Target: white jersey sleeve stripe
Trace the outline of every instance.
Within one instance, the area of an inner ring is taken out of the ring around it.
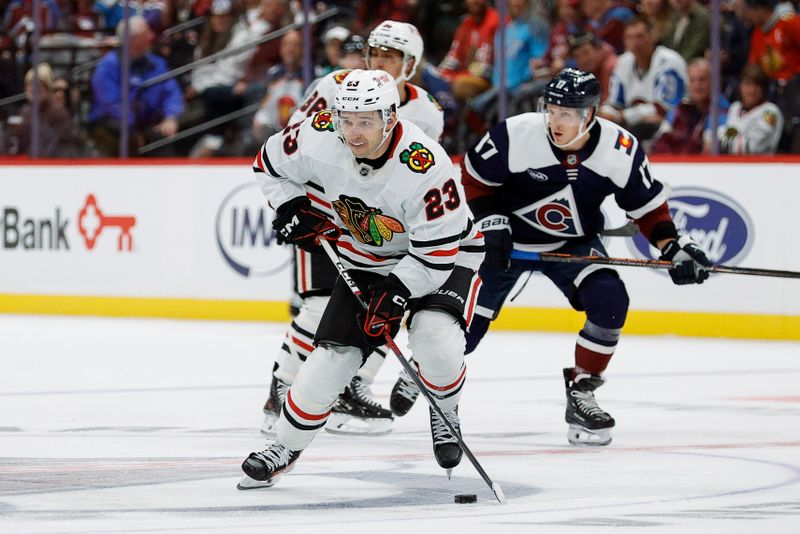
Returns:
[[[502,183],[491,181],[483,177],[476,171],[471,162],[469,154],[464,156],[464,162],[465,168],[470,176],[474,178],[478,181],[486,185],[491,186],[500,186]]]
[[[626,212],[628,216],[633,219],[639,219],[648,213],[654,210],[669,200],[667,198],[666,192],[664,189],[643,206],[635,210]]]

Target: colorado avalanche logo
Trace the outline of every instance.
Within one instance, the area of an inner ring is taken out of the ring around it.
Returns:
[[[571,186],[567,187],[547,197],[513,212],[524,221],[541,232],[561,237],[574,237],[584,235]]]
[[[429,168],[435,164],[433,154],[425,147],[419,143],[415,142],[410,145],[409,149],[402,151],[400,155],[400,160],[404,163],[413,171],[419,173],[426,173]]]
[[[404,233],[405,229],[400,221],[383,214],[380,209],[369,207],[361,200],[357,198],[340,195],[339,199],[332,202],[334,208],[345,225],[359,242],[370,245],[383,246],[384,240],[391,241],[395,233]]]
[[[333,123],[332,118],[332,112],[329,110],[324,110],[315,114],[312,122],[312,126],[315,130],[320,131],[334,131]]]
[[[337,85],[341,84],[342,82],[351,71],[352,70],[342,70],[337,72],[336,72],[333,77],[334,80]]]
[[[736,265],[744,259],[752,246],[754,230],[748,213],[734,200],[715,191],[702,188],[689,188],[675,187],[667,204],[678,232],[688,235],[708,251],[708,256],[713,262]],[[630,242],[633,254],[646,258],[655,258],[658,253],[641,234],[637,234]]]

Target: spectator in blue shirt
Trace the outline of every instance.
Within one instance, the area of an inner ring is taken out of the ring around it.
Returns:
[[[178,129],[178,120],[184,109],[184,100],[180,86],[175,79],[169,79],[149,87],[141,88],[143,83],[168,71],[167,63],[164,59],[150,52],[154,35],[144,17],[134,16],[129,19],[130,78],[129,83],[128,122],[130,129],[130,154],[134,155],[137,148],[161,138],[174,136]],[[107,53],[98,64],[91,81],[93,96],[92,108],[89,117],[92,138],[98,151],[105,156],[118,156],[122,112],[121,91],[121,49]],[[122,41],[123,23],[117,26],[117,36]]]

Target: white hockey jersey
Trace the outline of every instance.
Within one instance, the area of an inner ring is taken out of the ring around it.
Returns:
[[[742,155],[751,154],[775,154],[783,129],[783,118],[779,109],[774,103],[765,102],[747,111],[742,111],[741,101],[736,101],[729,107],[726,125],[719,126],[718,133],[721,152],[725,153]]]
[[[407,120],[412,122],[422,129],[428,136],[437,141],[441,138],[444,122],[442,109],[432,96],[426,90],[406,82],[407,99],[399,105],[398,118]],[[350,71],[345,69],[332,72],[322,78],[318,81],[300,107],[295,111],[290,120],[290,124],[301,121],[317,112],[331,107],[338,87]]]
[[[619,58],[611,78],[608,100],[603,104],[622,110],[626,123],[634,125],[640,123],[646,116],[656,114],[659,110],[663,116],[680,102],[685,92],[688,81],[686,62],[678,53],[664,46],[657,46],[651,59],[650,68],[641,75],[638,71],[635,58],[631,52],[625,52]]]
[[[318,206],[326,206],[343,233],[337,245],[345,267],[396,275],[416,298],[441,287],[456,264],[477,270],[483,260],[483,238],[472,223],[458,174],[443,148],[411,122],[400,120],[395,128],[386,163],[376,169],[356,159],[334,130],[331,110],[323,110],[300,123],[296,123],[269,138],[256,156],[254,167],[261,190],[274,208],[296,197],[306,195]],[[320,183],[330,204],[320,198],[316,189],[308,185],[311,179]]]

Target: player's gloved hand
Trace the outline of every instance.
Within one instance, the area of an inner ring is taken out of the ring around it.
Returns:
[[[371,295],[364,318],[364,331],[368,343],[376,347],[386,344],[385,333],[394,338],[399,331],[404,313],[410,296],[410,292],[396,275],[390,274],[385,279],[370,285],[369,290]]]
[[[341,230],[321,211],[311,206],[308,198],[303,196],[294,198],[278,207],[276,211],[277,215],[272,225],[279,235],[279,241],[294,244],[307,251],[312,252],[319,250],[319,239],[326,239],[335,242],[341,234]]]
[[[674,266],[668,271],[674,283],[680,285],[695,283],[701,284],[709,277],[708,267],[712,267],[713,263],[709,260],[705,251],[688,236],[682,236],[676,240],[670,241],[663,247],[660,259],[672,262]]]
[[[486,269],[503,272],[507,271],[510,266],[510,257],[513,245],[510,226],[508,217],[497,214],[486,216],[476,223],[478,230],[484,235],[485,245],[485,258],[483,264]]]

